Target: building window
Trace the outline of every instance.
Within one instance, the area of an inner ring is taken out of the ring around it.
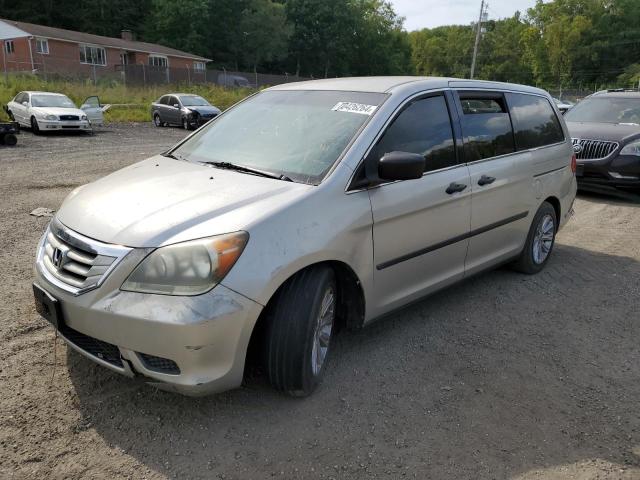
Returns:
[[[168,65],[168,61],[167,57],[155,55],[150,55],[149,58],[149,64],[150,66],[163,67],[167,67]]]
[[[49,50],[48,41],[47,39],[36,39],[36,52],[40,54],[49,54]]]
[[[204,62],[194,61],[193,66],[194,70],[197,71],[202,72],[206,70],[206,66]]]
[[[80,45],[80,61],[82,64],[86,64],[104,66],[106,65],[106,54],[104,48],[86,45]]]
[[[15,48],[13,40],[8,40],[4,42],[5,50],[6,53],[8,54],[12,54],[15,52]]]

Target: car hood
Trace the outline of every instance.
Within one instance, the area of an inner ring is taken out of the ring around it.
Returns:
[[[80,116],[85,115],[85,112],[79,109],[75,108],[70,108],[48,107],[34,107],[30,110],[33,112],[39,113],[43,115],[58,115],[56,116],[65,115],[75,115]]]
[[[154,247],[199,238],[248,229],[252,223],[263,220],[272,212],[282,208],[309,192],[314,186],[283,181],[156,156],[125,168],[99,180],[74,190],[63,203],[56,216],[65,226],[86,236],[103,242],[134,247]]]
[[[567,126],[572,138],[612,141],[623,143],[636,137],[640,137],[640,125],[600,123],[593,123],[573,122],[567,121]]]
[[[190,107],[184,107],[189,110],[197,112],[201,114],[220,114],[220,110],[217,108],[213,106],[192,106]]]

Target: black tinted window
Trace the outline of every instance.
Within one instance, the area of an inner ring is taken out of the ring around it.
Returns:
[[[462,123],[465,145],[465,160],[468,162],[502,155],[514,152],[513,133],[509,116],[503,97],[490,98],[465,96],[461,98],[463,109]]]
[[[166,96],[162,96],[158,103],[163,105],[167,105],[168,103],[168,97]]]
[[[506,94],[507,100],[512,117],[514,128],[516,145],[519,150],[523,150],[552,144],[560,142],[564,140],[564,135],[558,119],[548,100],[542,97],[523,94]]]
[[[441,95],[415,101],[402,111],[389,127],[373,150],[372,155],[379,159],[386,153],[397,151],[422,154],[425,158],[425,171],[432,171],[450,166],[456,163],[454,143],[450,119],[445,99]]]
[[[169,98],[169,103],[171,106],[178,105],[179,105],[179,103],[176,97],[172,96],[170,97]]]

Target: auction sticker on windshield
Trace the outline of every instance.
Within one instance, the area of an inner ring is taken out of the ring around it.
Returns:
[[[370,115],[374,112],[377,107],[374,105],[369,105],[357,103],[349,102],[338,102],[331,110],[336,111],[354,113],[362,114],[366,115]]]

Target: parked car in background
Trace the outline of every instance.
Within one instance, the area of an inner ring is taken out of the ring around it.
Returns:
[[[251,84],[247,78],[242,76],[224,73],[220,73],[218,76],[217,83],[222,86],[231,87],[235,87],[250,88]]]
[[[199,95],[178,93],[173,93],[164,95],[151,104],[151,115],[153,122],[156,127],[171,125],[181,126],[187,130],[199,127],[219,115],[221,111]]]
[[[296,396],[309,395],[321,381],[337,326],[357,328],[429,294],[483,270],[510,262],[522,273],[535,274],[544,268],[552,253],[556,233],[571,216],[576,190],[575,159],[565,123],[546,92],[532,87],[489,82],[422,77],[371,77],[330,79],[280,85],[251,96],[168,151],[74,190],[59,208],[38,245],[34,287],[37,311],[52,323],[68,344],[95,362],[124,375],[137,376],[164,389],[198,396],[240,386],[249,350],[260,360],[274,388]]]
[[[640,190],[640,91],[611,91],[609,92],[600,92],[586,98],[570,110],[565,116],[577,157],[577,175],[579,186],[595,185],[603,185]]]
[[[80,109],[65,95],[58,93],[31,91],[24,91],[15,96],[6,106],[6,111],[10,118],[22,126],[31,128],[35,134],[45,131],[65,130],[70,131],[92,131],[92,124],[103,124],[103,115],[98,97],[90,97],[86,99]]]
[[[575,105],[571,102],[564,100],[565,101],[553,97],[553,101],[557,104],[556,105],[563,115],[564,114],[568,111],[568,110],[574,106]]]

